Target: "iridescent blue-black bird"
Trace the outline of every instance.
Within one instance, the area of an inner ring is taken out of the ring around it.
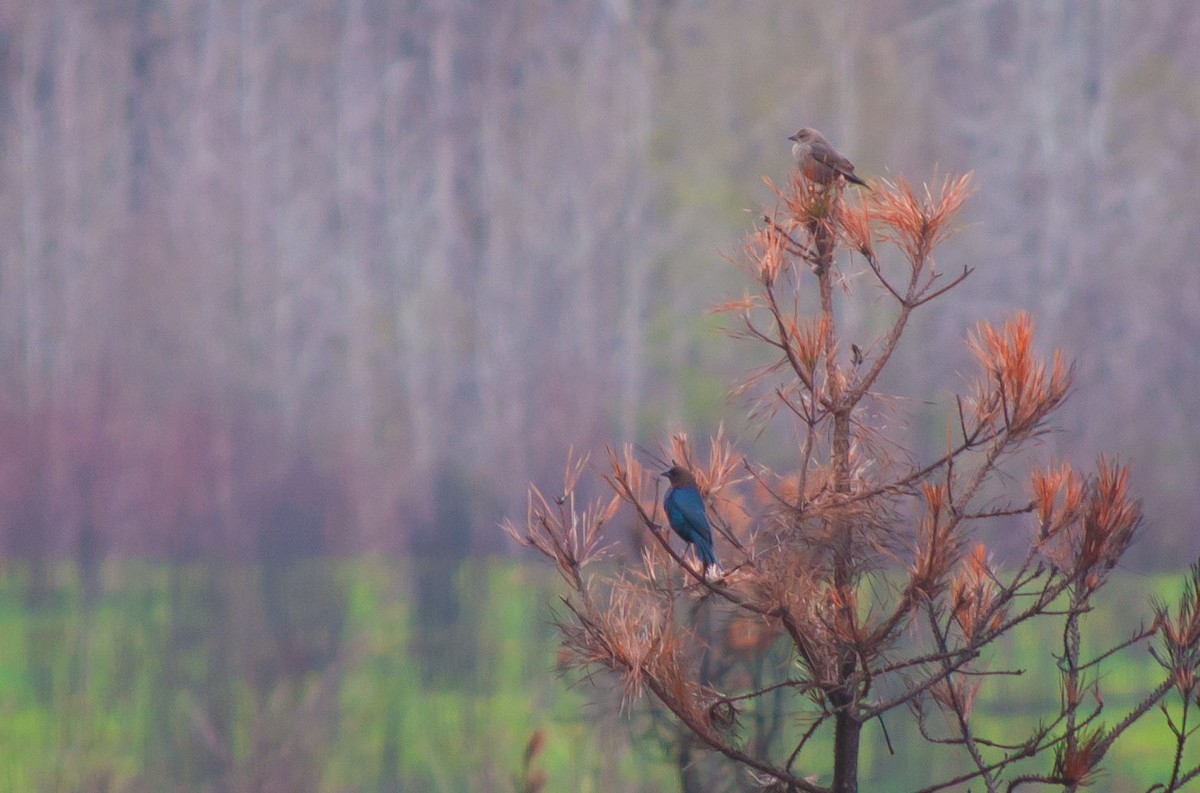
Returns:
[[[703,499],[694,476],[686,467],[675,465],[661,475],[668,478],[671,486],[664,496],[664,508],[671,528],[688,543],[693,545],[704,567],[704,576],[719,575],[720,569],[715,555],[711,530]]]

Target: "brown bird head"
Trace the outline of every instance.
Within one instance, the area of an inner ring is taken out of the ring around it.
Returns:
[[[810,144],[815,142],[824,141],[823,135],[814,129],[805,127],[800,129],[793,135],[787,139],[797,143]]]
[[[679,465],[674,465],[662,474],[660,474],[668,479],[672,487],[682,488],[691,487],[696,487],[697,483],[695,478],[691,471],[684,467]]]

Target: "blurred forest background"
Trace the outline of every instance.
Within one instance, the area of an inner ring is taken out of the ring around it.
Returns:
[[[752,209],[771,203],[761,176],[782,180],[790,164],[787,136],[803,123],[821,128],[867,175],[925,180],[973,169],[979,191],[943,267],[978,271],[911,336],[888,390],[912,397],[895,424],[920,451],[941,447],[949,395],[965,362],[964,333],[975,321],[1023,306],[1039,319],[1039,337],[1079,362],[1077,390],[1049,452],[1084,461],[1106,449],[1132,465],[1150,520],[1135,555],[1143,565],[1172,565],[1200,549],[1192,517],[1200,511],[1200,266],[1200,7],[1191,2],[1028,0],[799,2],[358,0],[248,3],[216,0],[9,2],[0,7],[0,511],[5,550],[29,558],[71,552],[180,555],[272,549],[296,512],[322,516],[296,551],[505,549],[497,519],[522,512],[527,481],[557,481],[566,448],[658,439],[681,427],[702,438],[722,419],[741,429],[725,390],[746,367],[746,349],[717,334],[708,307],[741,292],[740,276],[718,254],[738,249]],[[770,432],[747,441],[762,458],[786,456],[792,437]]]
[[[553,789],[670,790],[673,778],[607,725],[614,713],[554,679],[550,571],[468,558],[513,553],[497,522],[524,514],[527,482],[558,483],[567,448],[656,441],[681,428],[700,440],[724,421],[746,451],[779,466],[796,439],[781,427],[748,425],[727,390],[753,363],[751,350],[724,337],[708,308],[742,293],[742,275],[721,258],[739,249],[754,213],[774,200],[761,177],[782,181],[791,165],[788,136],[803,124],[818,127],[868,176],[925,181],[974,170],[978,189],[940,266],[977,272],[911,326],[883,389],[899,394],[887,425],[918,453],[939,452],[973,323],[1025,307],[1039,320],[1039,340],[1077,360],[1077,388],[1044,452],[1085,464],[1103,450],[1130,464],[1149,519],[1131,557],[1139,570],[1179,570],[1200,551],[1200,260],[1200,5],[1190,0],[793,0],[261,0],[8,0],[0,5],[0,627],[1,788],[67,790],[503,790],[531,731],[557,713],[546,750]],[[849,337],[868,341],[876,323],[867,311],[850,317]]]

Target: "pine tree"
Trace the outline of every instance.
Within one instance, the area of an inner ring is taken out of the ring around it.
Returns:
[[[1166,718],[1179,751],[1163,751],[1164,791],[1177,790],[1200,773],[1183,762],[1200,656],[1200,569],[1196,568],[1175,611],[1156,603],[1154,623],[1122,638],[1090,636],[1109,649],[1084,655],[1084,619],[1142,523],[1139,503],[1130,495],[1128,470],[1103,457],[1087,477],[1065,463],[1037,467],[1023,451],[1044,434],[1071,389],[1072,369],[1060,353],[1038,357],[1032,318],[1021,312],[997,325],[981,320],[967,341],[979,371],[948,407],[952,419],[942,455],[919,461],[881,416],[898,408],[877,387],[914,313],[945,297],[972,272],[940,273],[933,259],[970,191],[969,176],[916,190],[906,181],[876,183],[869,193],[813,185],[794,174],[748,241],[736,261],[754,288],[723,307],[744,339],[769,351],[772,361],[736,387],[765,428],[792,424],[800,440],[787,470],[774,471],[738,452],[718,433],[704,461],[682,434],[661,455],[692,469],[706,498],[726,575],[715,582],[673,542],[659,503],[661,480],[636,449],[610,450],[603,478],[614,495],[585,507],[575,497],[586,460],[572,459],[559,495],[531,488],[527,525],[507,527],[514,537],[555,562],[568,588],[561,625],[566,663],[591,673],[608,671],[627,699],[645,696],[692,745],[718,753],[740,771],[737,787],[813,793],[856,792],[865,726],[889,749],[888,721],[913,720],[923,739],[960,755],[959,762],[930,766],[921,792],[945,789],[1014,790],[1026,784],[1071,791],[1095,779],[1110,748],[1134,722],[1157,708]],[[989,649],[1014,630],[1034,620],[1050,621],[1062,644],[1047,652],[1037,673],[1058,677],[1061,708],[1018,734],[995,735],[977,719],[976,696],[989,679],[1035,671],[989,667]],[[1135,705],[1116,715],[1105,709],[1100,664],[1147,643],[1163,671]],[[845,302],[881,295],[892,306],[885,329],[870,344],[846,344],[839,323]],[[651,538],[640,556],[619,566],[600,563],[612,552],[604,537],[625,505]],[[1025,526],[1026,552],[1000,565],[974,529],[989,520]],[[811,751],[821,740],[833,753]]]

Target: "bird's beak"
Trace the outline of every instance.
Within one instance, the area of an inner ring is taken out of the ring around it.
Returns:
[[[798,133],[792,135],[787,138],[789,141],[798,142]]]
[[[664,471],[659,474],[659,475],[663,477],[667,477],[669,475],[669,471]]]

